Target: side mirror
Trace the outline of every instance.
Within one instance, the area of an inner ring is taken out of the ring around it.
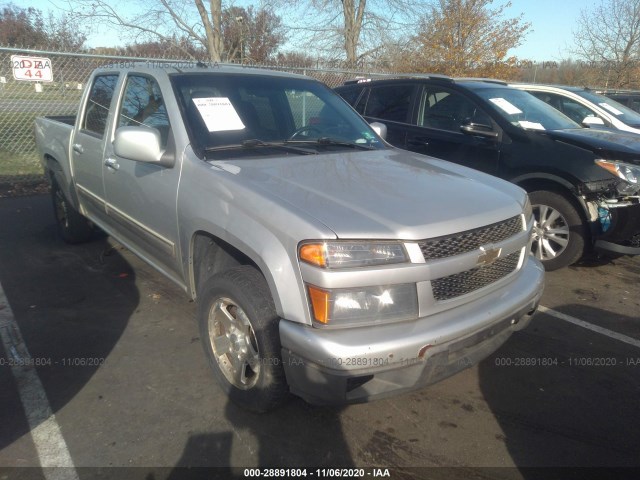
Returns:
[[[160,133],[157,129],[148,127],[121,127],[116,130],[113,143],[114,151],[117,156],[135,161],[155,164],[170,168],[174,166],[176,158],[172,155],[165,154],[165,150],[161,147],[161,138]]]
[[[387,128],[385,124],[378,122],[371,122],[370,126],[376,133],[379,136],[384,140],[386,140],[387,134]]]
[[[593,116],[588,116],[583,119],[581,123],[584,127],[599,126],[605,126],[605,124],[603,120],[599,117]]]
[[[498,132],[494,131],[492,127],[488,125],[475,123],[466,123],[461,125],[460,129],[463,133],[471,135],[480,136],[488,138],[498,138]]]

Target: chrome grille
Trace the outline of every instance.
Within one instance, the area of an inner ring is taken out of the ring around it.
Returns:
[[[519,262],[520,250],[497,260],[492,265],[477,267],[473,269],[431,281],[434,298],[438,301],[447,300],[475,291],[501,279],[516,269]]]
[[[474,229],[450,235],[433,238],[421,241],[419,245],[425,260],[429,260],[448,257],[476,250],[481,246],[502,241],[522,231],[522,219],[521,215],[516,215],[510,219]]]

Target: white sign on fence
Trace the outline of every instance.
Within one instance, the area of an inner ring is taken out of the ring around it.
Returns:
[[[13,74],[15,80],[46,82],[52,82],[53,79],[51,62],[50,58],[13,55],[11,58],[11,62]]]

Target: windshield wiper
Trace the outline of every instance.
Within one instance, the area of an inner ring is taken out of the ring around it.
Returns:
[[[366,150],[372,150],[376,148],[369,145],[335,139],[328,137],[319,137],[321,138],[306,140],[289,140],[285,143],[290,144],[310,144],[329,145],[342,146],[355,149]]]
[[[266,142],[259,139],[249,139],[241,142],[242,143],[208,147],[203,150],[206,152],[210,152],[232,150],[243,149],[247,149],[249,150],[255,148],[264,147],[285,150],[291,152],[307,155],[312,154],[317,154],[316,151],[306,149],[291,145],[287,142]]]

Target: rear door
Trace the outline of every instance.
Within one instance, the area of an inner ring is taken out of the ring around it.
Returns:
[[[103,74],[94,76],[83,111],[78,119],[79,123],[74,131],[72,142],[71,159],[75,184],[81,207],[90,218],[104,221],[106,217],[105,206],[105,195],[102,174],[105,143],[105,134],[109,120],[109,113],[115,100],[115,93],[119,78],[118,74]]]
[[[406,143],[409,150],[447,160],[495,175],[498,169],[501,133],[500,129],[487,113],[474,101],[457,91],[440,85],[424,85],[420,92],[417,101],[416,113],[412,119],[412,125],[408,127]],[[494,138],[463,133],[461,127],[472,123],[484,126],[489,131],[494,131],[498,136]]]
[[[370,86],[360,98],[355,108],[369,122],[380,122],[385,124],[387,128],[387,135],[386,140],[393,145],[400,148],[406,148],[407,129],[413,112],[413,106],[419,87],[414,83],[393,83],[395,84]]]

